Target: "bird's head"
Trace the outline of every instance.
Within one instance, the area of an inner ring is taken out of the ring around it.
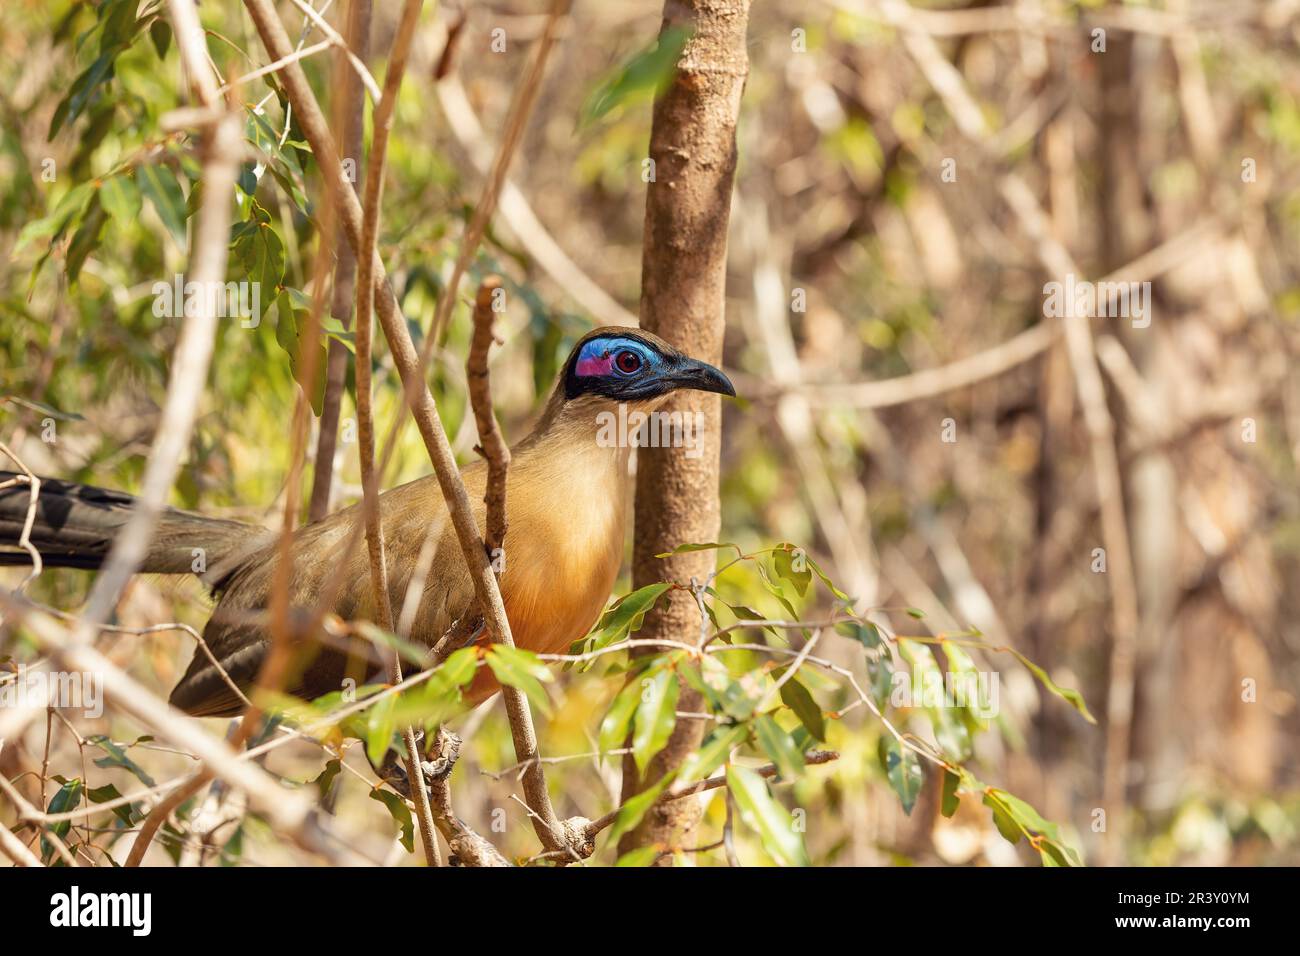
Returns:
[[[561,379],[564,398],[569,404],[586,397],[597,402],[624,403],[641,407],[654,407],[671,393],[682,388],[733,396],[737,393],[726,375],[710,364],[691,358],[650,332],[626,327],[604,327],[590,332],[576,344],[565,364]]]

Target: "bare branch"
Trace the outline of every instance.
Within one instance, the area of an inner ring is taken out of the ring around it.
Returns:
[[[328,344],[325,391],[319,420],[312,489],[308,512],[308,521],[318,521],[330,513],[340,412],[346,381],[349,358],[347,346],[332,337]],[[345,157],[351,159],[358,172],[364,148],[364,97],[356,75],[342,62],[342,53],[335,70],[336,86],[339,91],[337,113],[341,120],[339,127]],[[337,216],[331,240],[335,263],[332,292],[331,315],[347,328],[351,323],[357,266],[356,256],[337,223]],[[349,47],[364,61],[368,55],[371,13],[371,0],[353,0],[349,5],[347,26]]]
[[[388,141],[395,106],[423,0],[406,0],[391,50],[384,91],[374,114],[374,137],[368,158],[357,286],[356,375],[359,449],[363,491],[363,504],[372,588],[378,623],[390,633],[394,625],[374,458],[374,432],[372,408],[371,362],[373,265],[378,257],[376,245]],[[426,862],[431,866],[441,866],[441,858],[434,834],[434,822],[413,727],[403,728],[406,772],[417,809],[417,818]],[[388,667],[389,681],[395,685],[403,681],[399,651],[394,647]]]
[[[497,291],[501,289],[501,278],[493,275],[485,277],[478,290],[473,317],[474,326],[466,368],[470,399],[480,440],[475,450],[486,459],[488,468],[485,496],[486,513],[485,545],[489,554],[497,554],[504,545],[508,525],[506,510],[506,479],[511,458],[509,449],[501,433],[494,415],[488,364],[488,354],[492,343],[496,341],[493,331],[494,301]]]
[[[32,569],[16,589],[17,593],[22,593],[28,585],[43,572],[43,563],[39,550],[31,543],[30,536],[33,529],[40,495],[41,481],[16,454],[5,443],[0,443],[0,451],[10,459],[24,474],[0,484],[0,489],[16,484],[27,484],[29,488],[29,501],[22,530],[17,545],[28,552],[32,559]]]
[[[44,864],[6,827],[0,824],[0,851],[10,858],[17,867],[40,867]]]

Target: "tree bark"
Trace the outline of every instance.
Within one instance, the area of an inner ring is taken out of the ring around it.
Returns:
[[[720,365],[723,344],[728,225],[736,156],[735,132],[748,66],[746,40],[749,0],[667,0],[661,31],[686,25],[694,31],[671,82],[655,100],[650,145],[653,176],[647,187],[640,324],[692,356]],[[703,454],[693,459],[672,448],[645,448],[638,451],[633,582],[637,588],[659,581],[704,581],[716,566],[713,552],[685,553],[664,560],[654,557],[684,543],[715,541],[719,531],[720,398],[716,395],[684,390],[675,395],[663,411],[703,415]],[[677,800],[652,808],[639,826],[620,840],[619,853],[651,844],[673,847],[689,845],[701,812],[697,800]],[[639,775],[629,755],[624,762],[624,801],[677,766],[702,741],[703,723],[682,718],[666,746]],[[673,590],[646,617],[639,638],[699,641],[700,611],[689,592]],[[678,711],[699,711],[697,696],[683,686]]]
[[[330,338],[328,345],[324,402],[319,422],[312,491],[308,513],[309,521],[317,521],[329,514],[332,500],[334,458],[336,453],[341,404],[349,361],[348,349],[340,341]],[[347,63],[344,51],[338,51],[335,78],[341,97],[335,113],[344,159],[352,162],[354,190],[360,195],[364,145],[364,93],[360,79]],[[333,242],[336,258],[330,314],[347,329],[351,323],[356,271],[356,258],[340,224],[335,224]],[[352,0],[348,8],[346,36],[350,48],[363,63],[369,58],[369,39],[371,19],[371,0]]]

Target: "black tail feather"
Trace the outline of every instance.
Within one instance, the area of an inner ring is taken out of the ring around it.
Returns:
[[[42,477],[30,540],[46,567],[98,569],[108,554],[115,536],[129,518],[136,498],[118,491]],[[178,574],[193,573],[217,565],[264,530],[238,521],[211,518],[169,507],[163,514],[141,572]],[[18,545],[30,507],[30,485],[15,483],[0,489],[0,566],[29,566],[32,562],[30,554]],[[12,472],[0,471],[0,486],[20,476]]]

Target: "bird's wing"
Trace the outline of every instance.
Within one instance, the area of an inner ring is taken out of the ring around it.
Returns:
[[[429,646],[475,606],[472,585],[436,479],[429,477],[393,489],[380,496],[394,621],[400,620],[409,595],[417,609],[407,638]],[[198,647],[186,672],[171,694],[171,704],[195,716],[233,716],[244,709],[230,682],[247,692],[259,673],[271,645],[265,614],[274,580],[276,545],[271,543],[248,558],[227,580],[221,599],[203,633],[211,657]],[[291,604],[299,621],[315,608],[332,573],[343,563],[342,577],[331,608],[342,619],[376,619],[367,552],[363,541],[349,554],[344,554],[353,522],[361,517],[355,506],[299,530],[295,536]],[[307,640],[283,689],[307,700],[339,689],[347,676],[360,682],[377,669],[375,662],[313,640]],[[463,473],[481,523],[482,469],[471,464]],[[428,543],[433,552],[426,556],[428,571],[422,574],[421,553]]]

